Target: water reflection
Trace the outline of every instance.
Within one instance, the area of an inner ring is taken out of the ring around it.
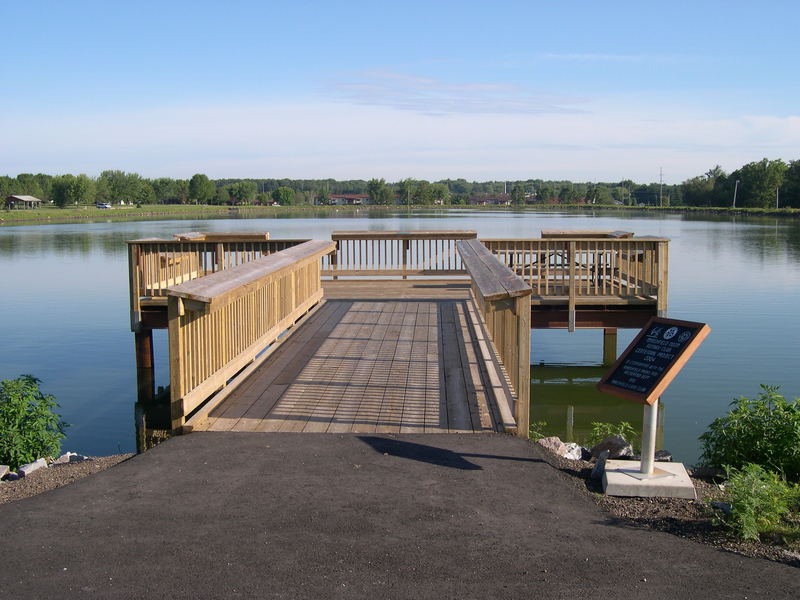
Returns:
[[[625,421],[631,424],[638,432],[642,432],[643,410],[642,405],[599,392],[595,386],[608,368],[601,366],[577,366],[555,365],[551,366],[532,366],[531,371],[531,423],[546,421],[543,433],[559,436],[564,442],[575,442],[585,445],[592,429],[591,422],[604,422],[617,423]],[[657,435],[657,449],[663,449],[664,419],[664,406],[661,402]]]

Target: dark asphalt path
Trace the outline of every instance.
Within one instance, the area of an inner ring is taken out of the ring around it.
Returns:
[[[541,459],[538,447],[508,435],[419,435],[379,436],[318,434],[198,433],[171,439],[147,453],[77,483],[26,500],[0,506],[0,596],[4,598],[529,598],[797,598],[800,594],[800,570],[762,560],[745,558],[665,534],[619,526]]]

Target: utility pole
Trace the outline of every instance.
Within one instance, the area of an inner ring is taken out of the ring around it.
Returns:
[[[663,167],[660,167],[660,184],[659,199],[659,203],[660,207],[663,207]]]
[[[776,187],[776,209],[780,208],[779,207],[779,187]]]
[[[733,198],[733,206],[732,206],[735,210],[736,204],[736,200],[738,188],[740,181],[737,179],[735,182],[735,186]]]

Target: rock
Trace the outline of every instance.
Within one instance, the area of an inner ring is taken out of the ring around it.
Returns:
[[[2,480],[10,471],[10,470],[9,466],[5,465],[0,465],[0,480]]]
[[[634,453],[631,445],[620,435],[609,435],[602,441],[591,448],[591,455],[596,458],[604,451],[608,451],[608,458],[613,459],[632,457]]]
[[[572,460],[582,460],[583,456],[583,448],[579,444],[575,443],[568,443],[564,445],[566,449],[565,458]]]
[[[541,445],[549,451],[561,457],[566,456],[566,447],[559,437],[555,436],[538,439],[537,443]]]
[[[671,453],[666,450],[659,450],[655,452],[655,461],[660,462],[672,462],[673,458]]]
[[[590,479],[597,480],[601,479],[603,475],[606,461],[609,457],[609,450],[603,450],[597,458],[597,460],[590,476]]]
[[[724,502],[715,501],[710,503],[712,507],[722,511],[726,515],[730,515],[732,512],[732,507],[730,503]]]
[[[581,459],[588,462],[592,459],[592,455],[590,450],[584,447],[581,447],[582,455]]]
[[[31,473],[42,468],[47,468],[47,463],[44,458],[40,458],[33,462],[20,466],[17,470],[18,475],[21,477],[27,476]]]
[[[51,464],[62,464],[82,462],[87,460],[91,460],[89,457],[72,452],[67,452],[62,455],[53,461]]]
[[[21,477],[15,472],[9,472],[5,477],[6,481],[15,481],[19,479]]]

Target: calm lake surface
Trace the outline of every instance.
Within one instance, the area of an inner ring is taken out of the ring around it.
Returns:
[[[27,372],[43,380],[43,390],[56,396],[69,427],[63,449],[93,455],[136,451],[134,408],[136,389],[133,336],[129,329],[128,280],[126,239],[169,236],[180,231],[269,231],[272,238],[329,238],[331,231],[354,229],[389,230],[474,229],[483,237],[538,237],[540,229],[587,229],[622,230],[670,238],[669,317],[708,322],[713,332],[663,396],[663,446],[684,462],[694,463],[700,453],[697,438],[714,418],[723,414],[734,396],[756,396],[760,384],[778,385],[787,397],[800,397],[800,227],[797,220],[689,215],[536,213],[452,211],[408,214],[403,211],[361,216],[353,213],[268,219],[177,220],[1,227],[0,232],[0,278],[5,302],[0,317],[0,378],[12,378]],[[569,333],[560,330],[532,332],[532,421],[547,421],[547,432],[581,439],[589,430],[591,421],[628,421],[641,426],[641,407],[600,394],[594,388],[602,373],[602,332],[591,330]],[[156,384],[168,384],[165,331],[156,331]],[[619,353],[637,331],[620,330]]]

